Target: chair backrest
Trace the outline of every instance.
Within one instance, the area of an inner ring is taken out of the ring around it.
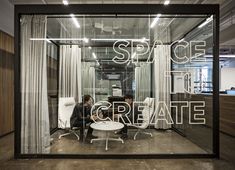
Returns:
[[[63,129],[68,128],[70,128],[70,118],[73,112],[74,108],[76,104],[74,97],[63,97],[59,98],[58,117],[58,127]]]
[[[142,115],[143,119],[142,123],[140,127],[143,128],[147,128],[149,125],[154,112],[154,98],[150,98],[148,97],[144,100],[143,104],[144,102],[144,106],[145,105],[143,110],[142,111]]]

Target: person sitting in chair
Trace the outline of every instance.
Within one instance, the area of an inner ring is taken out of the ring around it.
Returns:
[[[71,117],[70,120],[71,127],[79,127],[80,129],[80,138],[82,142],[84,135],[84,129],[86,125],[86,124],[93,123],[97,118],[97,116],[95,115],[91,115],[91,110],[93,103],[93,98],[89,95],[84,95],[82,99],[82,103],[77,103],[74,109]],[[93,130],[89,125],[86,138],[88,140],[98,137],[92,135]]]
[[[134,106],[133,101],[133,96],[128,94],[124,96],[125,102],[130,106],[130,110],[129,114],[128,114],[125,116],[122,115],[122,120],[120,117],[120,123],[121,121],[124,125],[124,128],[117,134],[121,134],[121,138],[125,139],[126,138],[128,137],[127,132],[128,132],[128,128],[127,123],[137,123],[138,115],[142,113],[139,110],[138,112],[138,107],[136,106]]]

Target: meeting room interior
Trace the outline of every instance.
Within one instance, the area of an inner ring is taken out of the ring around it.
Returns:
[[[118,14],[100,15],[63,14],[59,15],[22,15],[20,19],[20,101],[21,118],[20,123],[20,154],[91,154],[196,154],[213,154],[213,102],[214,98],[213,91],[213,51],[214,23],[212,15],[175,15],[171,14],[131,15]],[[228,87],[224,87],[223,91],[234,92]]]

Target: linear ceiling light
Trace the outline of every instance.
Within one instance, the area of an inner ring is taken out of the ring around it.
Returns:
[[[121,40],[126,41],[140,41],[140,42],[144,40],[142,39],[120,39],[116,38],[118,39],[112,38],[106,38],[96,39],[94,38],[90,40],[95,41],[123,41]],[[145,41],[149,41],[149,39],[145,39]]]
[[[70,14],[71,17],[74,23],[77,28],[80,28],[80,25],[77,19],[75,18],[74,14]]]
[[[69,3],[68,0],[63,0],[63,4],[66,5],[70,4]]]
[[[170,2],[170,0],[165,0],[164,5],[168,5]]]
[[[219,55],[220,58],[235,58],[235,55],[231,54],[227,54],[223,55]],[[209,58],[213,57],[213,55],[206,55],[203,57]]]
[[[83,38],[30,38],[30,40],[35,41],[43,41],[41,40],[48,41],[85,41],[85,39]]]
[[[162,14],[157,14],[156,19],[155,17],[152,23],[151,22],[150,28],[153,28],[155,26],[159,19],[161,15]]]
[[[92,54],[95,60],[96,58],[97,60],[97,57],[95,53],[93,52]]]
[[[203,27],[213,20],[213,16],[212,16],[208,18],[207,17],[206,21],[199,25],[198,28],[202,28]]]

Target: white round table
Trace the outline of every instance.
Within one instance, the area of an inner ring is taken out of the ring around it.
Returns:
[[[114,141],[119,141],[123,143],[125,142],[119,137],[120,138],[109,138],[109,133],[112,132],[122,129],[124,126],[123,124],[119,122],[109,121],[100,121],[98,122],[93,123],[89,126],[95,130],[102,131],[106,133],[106,137],[105,138],[101,138],[91,139],[90,143],[91,142],[92,144],[94,140],[95,141],[105,140],[106,142],[105,150],[108,150],[108,142],[109,140]]]

